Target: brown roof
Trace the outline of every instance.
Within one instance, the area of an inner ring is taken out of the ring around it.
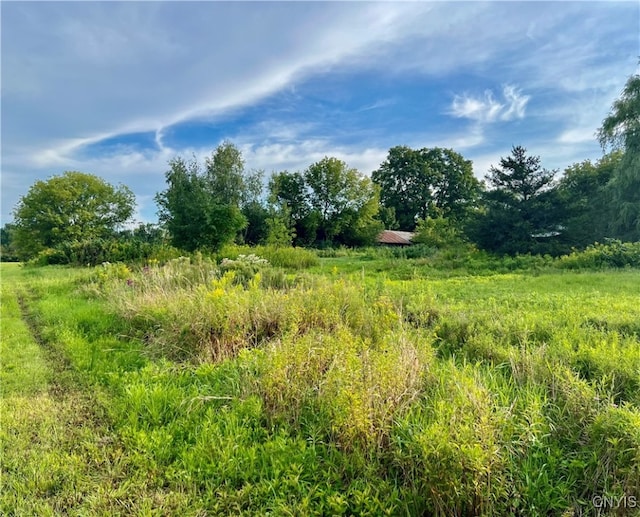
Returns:
[[[378,238],[378,242],[384,244],[392,244],[407,245],[411,244],[411,240],[415,234],[412,232],[385,230],[379,234]]]

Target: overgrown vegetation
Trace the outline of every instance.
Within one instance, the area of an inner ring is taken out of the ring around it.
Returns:
[[[558,259],[522,256],[509,273],[496,273],[492,257],[473,250],[457,251],[475,257],[481,276],[446,269],[437,248],[416,259],[394,257],[395,250],[377,250],[304,261],[309,251],[281,248],[270,258],[235,247],[227,258],[196,255],[138,267],[107,263],[94,269],[24,268],[3,269],[3,316],[21,326],[15,292],[24,300],[23,313],[38,336],[19,360],[34,365],[28,378],[15,368],[17,348],[3,338],[2,483],[0,510],[4,513],[178,514],[439,515],[600,515],[592,497],[625,498],[620,513],[634,513],[631,505],[640,495],[640,310],[637,302],[640,291],[636,246],[612,242]],[[14,334],[29,343],[27,326]],[[44,464],[49,476],[32,478]],[[51,386],[65,368],[64,382]],[[66,425],[75,430],[68,437],[60,429]]]

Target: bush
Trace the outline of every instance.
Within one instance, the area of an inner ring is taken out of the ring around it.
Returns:
[[[19,257],[16,251],[10,246],[4,245],[0,245],[0,262],[19,262]]]
[[[235,281],[245,286],[253,279],[260,270],[269,266],[269,262],[265,259],[253,254],[247,255],[240,255],[235,259],[224,258],[219,265],[222,272],[233,272]]]
[[[180,256],[180,252],[173,247],[160,243],[152,243],[133,238],[114,238],[108,239],[97,238],[78,241],[65,242],[56,247],[43,250],[37,256],[30,260],[28,264],[37,266],[52,265],[94,266],[107,262],[124,262],[128,263],[145,262],[152,260],[163,262]]]
[[[640,267],[640,242],[624,243],[618,240],[607,240],[607,243],[596,243],[588,247],[583,251],[574,250],[571,254],[560,257],[557,264],[559,268],[576,269],[590,269],[636,267]]]
[[[422,219],[418,221],[412,242],[419,244],[425,244],[429,246],[439,248],[461,244],[463,241],[461,233],[448,218],[441,217],[431,218]]]
[[[34,257],[25,263],[29,266],[61,265],[70,263],[68,257],[64,251],[58,248],[49,248],[42,250]]]

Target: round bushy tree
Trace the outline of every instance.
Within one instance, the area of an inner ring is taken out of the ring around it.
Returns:
[[[129,188],[123,185],[115,187],[95,175],[74,171],[67,171],[61,175],[38,181],[31,187],[27,194],[20,199],[14,211],[14,219],[13,243],[21,259],[29,259],[45,249],[54,248],[64,243],[108,236],[112,234],[124,223],[131,218],[135,207],[135,197]]]

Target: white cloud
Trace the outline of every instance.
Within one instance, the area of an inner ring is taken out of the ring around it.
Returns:
[[[486,90],[482,96],[473,96],[469,94],[458,94],[454,96],[449,113],[453,116],[459,118],[467,118],[482,123],[490,123],[498,121],[507,121],[524,118],[525,114],[526,106],[530,98],[528,95],[523,95],[519,89],[512,85],[507,85],[503,87],[502,96],[502,101],[495,99],[492,90]]]
[[[525,111],[527,104],[530,99],[530,96],[521,94],[520,91],[513,86],[508,85],[503,88],[503,93],[506,103],[506,110],[501,115],[502,120],[522,119],[525,115]]]
[[[560,134],[557,140],[559,143],[566,144],[574,144],[588,142],[593,142],[596,138],[595,134],[596,132],[593,127],[580,127],[567,130]]]
[[[35,179],[73,168],[95,173],[111,182],[127,182],[145,203],[142,209],[146,214],[153,193],[163,187],[167,159],[178,153],[188,155],[193,149],[169,149],[169,125],[198,118],[223,126],[236,109],[254,106],[277,92],[295,92],[306,80],[339,70],[342,77],[363,69],[386,82],[413,80],[430,88],[430,113],[437,114],[417,131],[412,123],[385,135],[384,109],[391,100],[397,118],[421,116],[410,106],[412,93],[384,91],[379,102],[363,101],[359,104],[380,124],[362,128],[347,123],[343,128],[326,113],[308,120],[290,110],[284,123],[274,115],[232,127],[233,140],[242,147],[249,168],[301,170],[325,155],[335,155],[365,173],[377,168],[391,146],[403,143],[417,147],[434,145],[477,152],[480,168],[508,153],[512,140],[537,147],[544,161],[549,156],[559,168],[598,151],[593,134],[637,62],[637,7],[625,2],[595,3],[514,3],[508,2],[434,3],[264,2],[251,5],[243,2],[41,3],[7,2],[2,11],[3,204],[13,203]],[[117,156],[88,157],[87,145],[122,133],[155,132],[159,150],[142,153],[123,148]],[[519,120],[527,116],[527,122],[505,135],[501,121]],[[488,79],[497,77],[507,85],[500,90],[481,91]],[[449,102],[444,91],[461,92]]]
[[[63,130],[67,139],[60,143],[55,133],[46,130],[47,124],[9,132],[8,145],[28,140],[38,152],[40,162],[69,155],[85,145],[123,133],[157,131],[160,143],[163,127],[196,118],[212,119],[234,108],[253,104],[273,93],[284,89],[301,78],[363,55],[373,59],[378,47],[401,36],[403,25],[426,7],[416,4],[316,4],[311,7],[298,4],[256,4],[254,17],[242,5],[213,2],[189,4],[189,8],[171,3],[106,6],[99,4],[69,4],[46,15],[46,11],[11,6],[3,27],[8,43],[2,54],[10,53],[8,80],[3,86],[4,95],[25,96],[27,84],[42,95],[31,95],[19,106],[6,110],[6,121],[20,124],[19,119],[42,117],[57,123],[56,133]],[[21,14],[27,13],[31,31],[19,32]],[[67,75],[81,69],[78,81]],[[26,51],[30,46],[38,48],[38,55]]]
[[[274,171],[288,170],[293,171],[303,171],[310,165],[320,160],[326,156],[334,157],[344,161],[349,166],[357,169],[364,174],[368,174],[378,168],[388,153],[388,148],[371,147],[362,149],[358,146],[346,146],[330,142],[323,139],[314,139],[296,143],[283,144],[279,143],[271,144],[260,144],[246,143],[240,146],[247,165],[251,168],[264,169],[268,175]]]
[[[388,98],[386,99],[382,99],[376,101],[371,104],[364,106],[357,110],[359,112],[374,110],[391,106],[397,103],[397,99],[393,98]]]

